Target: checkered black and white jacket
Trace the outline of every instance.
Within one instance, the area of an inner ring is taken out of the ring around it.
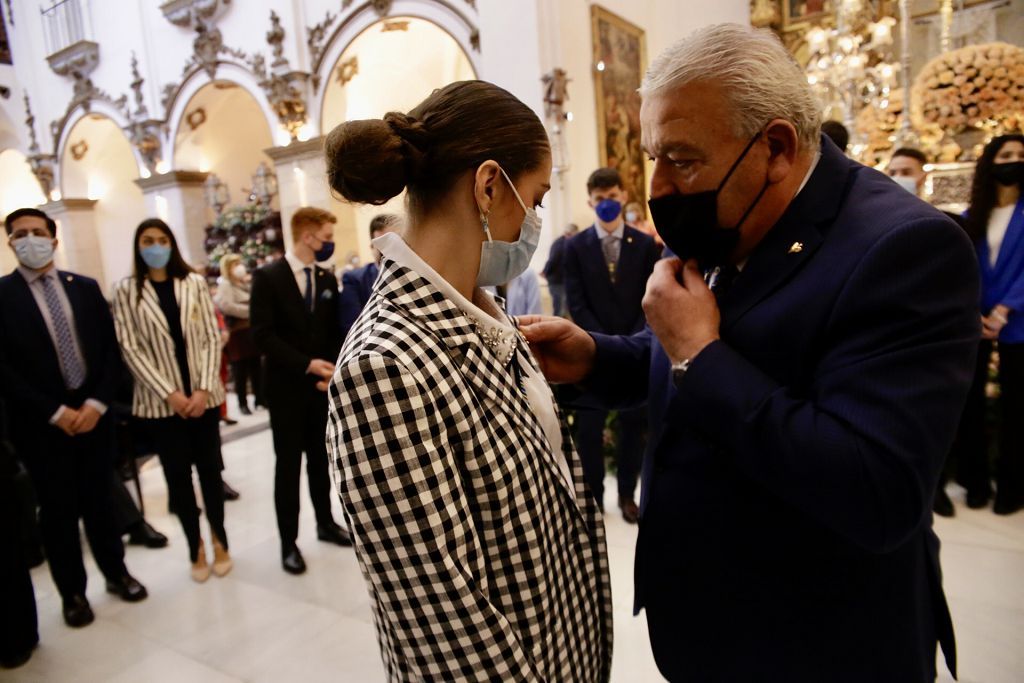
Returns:
[[[609,679],[612,641],[612,605],[603,524],[593,498],[585,488],[581,463],[562,420],[563,449],[572,469],[573,488],[563,476],[548,441],[516,379],[512,366],[519,362],[535,363],[524,342],[506,367],[482,340],[470,318],[430,283],[412,271],[385,259],[372,297],[347,337],[330,390],[330,420],[327,436],[334,474],[369,591],[383,659],[390,681],[556,681],[603,682]]]

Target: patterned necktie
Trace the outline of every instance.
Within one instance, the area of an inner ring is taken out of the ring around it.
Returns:
[[[41,280],[44,293],[44,299],[47,306],[56,337],[58,355],[66,384],[68,388],[74,390],[80,388],[84,383],[86,373],[79,356],[68,320],[61,303],[52,277],[44,276]]]
[[[309,312],[313,312],[313,305],[314,295],[312,281],[312,270],[309,266],[304,268],[306,284],[305,294],[304,296],[306,307]]]
[[[620,241],[617,235],[612,234],[604,237],[602,241],[602,249],[604,254],[610,277],[614,284],[615,281],[616,268],[620,253]]]

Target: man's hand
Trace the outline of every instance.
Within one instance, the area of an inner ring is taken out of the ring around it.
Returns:
[[[181,418],[186,419],[189,417],[188,411],[190,406],[190,400],[180,391],[175,391],[167,397],[167,402],[175,413]]]
[[[683,263],[678,257],[658,261],[648,282],[642,305],[649,325],[673,363],[693,358],[706,346],[719,338],[720,315],[715,297],[705,283],[694,259]]]
[[[55,426],[60,429],[69,436],[75,436],[76,432],[74,428],[75,421],[79,419],[79,411],[73,409],[64,405],[64,409],[59,419],[56,421]]]
[[[191,418],[196,418],[200,417],[204,414],[210,393],[204,390],[195,390],[188,400],[186,411],[186,417]]]
[[[99,411],[89,404],[84,404],[78,411],[71,425],[72,430],[75,435],[85,434],[90,432],[94,429],[102,416]]]
[[[313,359],[310,363],[306,372],[313,375],[321,380],[317,382],[316,387],[318,390],[326,392],[330,381],[333,376],[335,369],[334,364],[322,359]]]
[[[519,328],[529,343],[534,356],[548,381],[554,383],[578,383],[587,377],[592,370],[596,353],[596,345],[592,337],[580,327],[563,318],[543,316],[518,316]]]

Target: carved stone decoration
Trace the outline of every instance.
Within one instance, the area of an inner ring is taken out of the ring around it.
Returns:
[[[133,50],[131,58],[132,75],[133,79],[130,86],[134,94],[136,109],[133,116],[141,119],[148,117],[148,109],[144,102],[144,97],[142,91],[144,80],[138,68],[138,61]]]
[[[99,45],[92,41],[80,40],[46,58],[51,69],[60,76],[70,76],[77,72],[87,76],[93,72],[99,63]]]
[[[405,20],[399,21],[398,19],[393,21],[384,21],[380,32],[408,31],[410,21]]]
[[[354,56],[339,65],[336,72],[338,81],[343,87],[356,76],[359,72],[358,54]]]
[[[130,124],[126,129],[129,139],[138,152],[146,168],[152,176],[156,171],[156,167],[161,160],[161,122],[149,118],[142,91],[144,80],[138,68],[138,62],[133,51],[132,56],[132,73],[133,79],[131,85],[136,105],[136,109],[130,118]]]
[[[194,131],[200,127],[208,119],[204,108],[200,107],[188,113],[185,117],[186,122],[189,126],[191,131]]]
[[[272,69],[288,64],[288,60],[284,56],[283,42],[285,37],[285,32],[275,11],[271,10],[270,16],[272,27],[270,31],[266,34],[266,40],[271,46],[274,59],[271,65]]]
[[[373,10],[381,17],[387,16],[390,12],[393,4],[393,0],[370,0],[370,4]]]
[[[71,145],[70,150],[73,160],[78,161],[82,160],[88,152],[89,148],[87,141],[84,139]]]
[[[6,86],[0,85],[0,96],[4,99],[9,99],[11,94],[11,89]]]
[[[211,21],[222,5],[229,5],[231,0],[168,0],[159,7],[167,20],[178,26],[186,28],[194,27],[197,23]]]
[[[307,46],[309,50],[311,62],[309,63],[316,65],[323,54],[324,44],[329,30],[338,16],[328,11],[323,21],[313,26],[307,28]],[[312,82],[314,91],[318,90],[320,80],[318,75],[314,74]]]
[[[35,120],[27,93],[24,98],[26,113],[25,123],[28,129],[30,142],[28,160],[32,171],[40,185],[46,198],[50,200],[53,189],[55,156],[51,154],[42,154],[39,147],[34,126]]]
[[[480,44],[481,40],[480,33],[479,29],[474,27],[469,39],[470,40],[470,44],[473,50],[479,53],[481,50]]]
[[[559,121],[565,119],[564,103],[569,100],[567,86],[570,81],[565,70],[561,68],[556,68],[541,78],[545,88],[544,100],[545,104],[545,111],[547,118]]]
[[[474,10],[478,9],[477,8],[476,4],[476,0],[466,0],[467,5],[468,5]]]

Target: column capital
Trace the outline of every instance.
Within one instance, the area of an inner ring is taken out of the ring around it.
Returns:
[[[74,211],[93,211],[98,200],[83,198],[69,198],[53,201],[51,201],[41,206],[41,210],[48,214],[55,214],[59,215]]]
[[[264,152],[268,156],[277,164],[284,163],[317,156],[322,156],[324,152],[324,136],[319,136],[306,141],[294,142],[286,146],[278,146],[265,149]]]
[[[148,178],[139,178],[132,181],[146,193],[156,190],[187,185],[203,185],[209,173],[200,171],[180,170],[174,170],[167,173],[152,176]]]

